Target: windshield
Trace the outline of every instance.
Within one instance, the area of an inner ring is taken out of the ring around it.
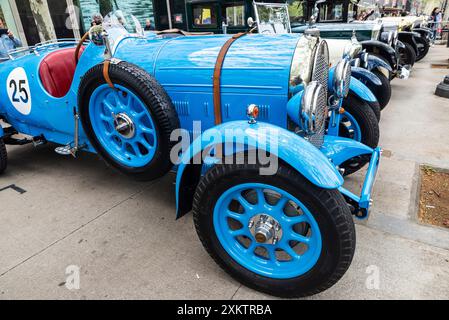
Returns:
[[[295,0],[293,1],[289,1],[288,8],[289,15],[291,24],[292,26],[305,23],[308,21],[309,17],[305,16],[307,15],[307,2],[302,0]]]
[[[256,15],[256,19],[259,33],[279,34],[286,33],[290,33],[291,31],[288,8],[287,4],[281,4],[259,3],[254,2],[254,8]]]
[[[121,10],[116,10],[106,15],[103,20],[102,25],[103,29],[107,32],[109,41],[112,49],[118,41],[118,40],[124,37],[131,36],[142,36],[144,33],[143,29],[140,23],[136,17]]]
[[[355,20],[364,21],[370,21],[378,19],[380,16],[379,5],[379,1],[373,0],[350,0],[351,4],[354,6],[356,5],[358,10],[357,11],[355,15],[355,11],[353,17]]]

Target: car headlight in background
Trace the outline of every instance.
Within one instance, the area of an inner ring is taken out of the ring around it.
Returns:
[[[314,60],[314,53],[317,45],[318,39],[317,37],[309,36],[302,36],[298,41],[293,57],[290,72],[289,87],[294,88],[300,86],[304,86],[308,84],[311,80]],[[291,92],[292,95],[296,92]]]
[[[385,31],[381,33],[380,40],[385,43],[391,46],[393,45],[394,36],[394,32],[392,31]]]
[[[349,43],[345,46],[344,51],[344,56],[350,58],[350,59],[354,59],[363,49],[362,45],[358,42],[351,42],[349,45]]]
[[[393,32],[393,46],[395,47],[397,46],[398,38],[398,31],[396,30],[394,31]]]
[[[346,60],[341,60],[337,65],[334,72],[333,82],[333,90],[336,97],[341,99],[347,96],[349,92],[350,81],[351,77],[351,67],[350,63]]]

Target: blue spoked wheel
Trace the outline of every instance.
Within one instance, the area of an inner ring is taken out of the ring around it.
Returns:
[[[98,140],[108,153],[118,162],[126,166],[133,167],[141,167],[150,163],[154,156],[158,145],[158,138],[156,128],[151,114],[139,97],[125,87],[118,85],[113,89],[108,84],[103,84],[95,89],[91,96],[89,113],[93,130]]]
[[[197,232],[207,251],[223,269],[247,286],[276,296],[295,297],[311,295],[327,289],[339,280],[351,263],[355,245],[355,232],[350,211],[339,191],[319,189],[290,167],[280,165],[276,174],[272,176],[259,175],[259,165],[217,165],[210,169],[200,180],[194,199],[194,219]]]
[[[247,269],[262,275],[282,279],[295,277],[305,273],[313,267],[320,256],[322,243],[319,228],[313,216],[303,203],[284,190],[266,184],[256,183],[243,183],[229,189],[221,195],[215,206],[213,215],[215,231],[223,247],[232,258]]]
[[[349,112],[345,111],[341,116],[340,121],[340,131],[342,136],[352,139],[356,141],[361,142],[362,133],[359,125],[357,121]]]
[[[158,82],[150,75],[136,66],[125,62],[109,65],[109,76],[113,84],[113,88],[105,81],[103,73],[103,64],[95,66],[86,73],[81,82],[79,92],[80,114],[83,127],[92,145],[107,163],[127,175],[139,180],[150,180],[160,177],[169,171],[173,165],[170,159],[170,151],[176,142],[170,140],[170,133],[179,127],[179,121],[174,107],[170,99]]]

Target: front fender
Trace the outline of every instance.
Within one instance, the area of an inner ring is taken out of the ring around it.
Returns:
[[[431,38],[433,34],[432,31],[426,28],[414,28],[413,31],[414,32],[418,33],[423,37],[427,39],[429,39]]]
[[[371,53],[373,53],[381,56],[387,60],[392,70],[396,70],[397,68],[397,58],[396,51],[390,46],[380,41],[374,40],[366,40],[368,41],[363,41],[361,42],[362,46],[362,48],[366,50],[366,52]]]
[[[353,77],[360,81],[369,87],[374,85],[375,86],[380,86],[383,84],[380,80],[376,75],[369,71],[363,68],[357,67],[352,67],[351,69],[351,73],[352,77]]]
[[[368,102],[377,102],[377,99],[374,94],[370,91],[368,87],[359,80],[352,76],[351,75],[350,87],[350,91],[352,92],[362,99]],[[333,78],[335,69],[335,65],[334,67],[330,68],[329,72],[328,85],[329,94],[333,94]]]
[[[277,126],[261,122],[254,124],[250,124],[246,121],[227,122],[207,130],[191,144],[183,156],[178,168],[176,180],[177,219],[191,210],[194,191],[200,178],[201,165],[192,164],[192,161],[212,146],[222,144],[232,144],[237,142],[243,143],[246,148],[255,148],[268,152],[291,166],[312,183],[321,188],[330,189],[338,189],[343,183],[343,179],[336,168],[322,152],[304,139],[292,132]],[[225,148],[224,155],[232,155],[236,150],[229,150]]]
[[[332,160],[332,163],[338,166],[350,159],[357,156],[371,154],[373,151],[373,149],[355,140],[338,136],[330,136],[326,135],[324,141],[323,145],[320,149],[326,156],[328,158]]]
[[[414,48],[415,52],[419,52],[418,51],[417,45],[414,39],[417,37],[420,37],[420,34],[415,32],[406,31],[402,31],[398,33],[398,39],[403,42],[409,44]]]
[[[376,69],[383,73],[387,78],[390,78],[390,73],[394,72],[393,71],[393,70],[389,64],[387,63],[382,59],[376,56],[370,55],[368,55],[367,62],[367,69],[371,71]]]

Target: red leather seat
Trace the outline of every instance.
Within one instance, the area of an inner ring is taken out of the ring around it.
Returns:
[[[75,48],[64,49],[58,50],[47,55],[41,62],[39,70],[39,75],[44,88],[51,96],[59,98],[64,97],[69,91],[75,73],[76,65],[74,56],[75,52]],[[81,48],[80,55],[84,49],[85,48]]]

